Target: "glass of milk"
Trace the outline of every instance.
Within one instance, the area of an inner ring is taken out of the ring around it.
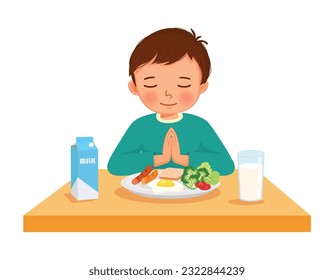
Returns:
[[[263,192],[263,180],[264,158],[264,152],[256,150],[246,150],[238,152],[238,172],[239,192],[240,200],[249,202],[262,200]]]

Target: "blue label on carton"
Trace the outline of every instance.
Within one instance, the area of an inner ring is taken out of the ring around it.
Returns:
[[[75,144],[71,146],[71,193],[77,200],[81,200],[98,199],[98,150],[93,141],[93,137],[77,137]]]

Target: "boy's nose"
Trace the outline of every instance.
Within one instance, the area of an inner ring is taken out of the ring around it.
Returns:
[[[169,94],[167,90],[165,91],[165,95],[167,98],[168,96],[170,100],[172,98],[172,94],[170,92]]]

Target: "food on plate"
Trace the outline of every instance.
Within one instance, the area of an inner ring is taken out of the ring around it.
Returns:
[[[204,162],[196,169],[202,169],[202,168],[206,169],[209,173],[206,177],[202,178],[204,179],[202,180],[211,185],[214,185],[218,183],[220,179],[220,173],[217,171],[212,170],[210,164],[208,162]]]
[[[211,185],[203,181],[201,181],[197,183],[196,182],[195,186],[200,189],[203,190],[209,190],[211,187]]]
[[[186,167],[185,167],[184,171],[181,177],[181,180],[184,185],[190,189],[196,189],[196,187],[195,185],[198,181],[198,173],[192,166],[188,166]]]
[[[173,180],[177,180],[181,179],[181,177],[183,173],[183,169],[179,168],[167,168],[163,170],[160,173],[159,177],[162,179]]]
[[[202,190],[207,190],[211,188],[211,185],[214,185],[218,183],[220,179],[220,175],[219,172],[213,170],[208,162],[204,162],[195,169],[191,166],[186,166],[181,177],[181,182],[188,188],[194,190],[198,188]]]
[[[146,184],[150,182],[155,179],[158,175],[158,170],[153,170],[151,173],[146,176],[142,178],[141,182],[143,183],[141,184]]]
[[[152,192],[157,193],[163,193],[180,192],[184,189],[183,185],[178,181],[162,179],[158,179],[158,178],[148,183],[148,186],[152,188]]]
[[[139,175],[132,180],[132,184],[134,184],[134,185],[139,183],[144,177],[148,176],[153,169],[154,168],[150,165],[148,165]]]
[[[132,180],[132,184],[136,185],[141,182],[144,185],[139,185],[142,187],[151,188],[152,192],[157,194],[168,193],[181,192],[188,189],[193,190],[199,190],[206,191],[210,190],[212,186],[217,184],[220,180],[220,176],[219,172],[213,170],[208,162],[204,162],[196,168],[188,166],[183,169],[177,168],[168,168],[161,170],[154,169],[151,165],[147,166],[143,171]]]
[[[173,187],[175,185],[173,181],[172,180],[162,179],[163,180],[159,180],[157,184],[157,186],[166,187]]]

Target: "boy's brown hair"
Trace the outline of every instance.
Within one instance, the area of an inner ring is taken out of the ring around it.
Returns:
[[[196,37],[195,32],[191,29],[192,33],[180,28],[167,28],[154,32],[140,41],[134,50],[130,58],[129,65],[129,74],[132,78],[133,82],[135,83],[134,71],[141,66],[149,62],[154,58],[154,63],[172,64],[181,59],[187,54],[192,59],[194,58],[200,67],[202,74],[202,78],[201,83],[205,83],[210,75],[211,69],[211,62],[207,51],[203,43],[207,44],[207,41],[199,40],[201,36]]]

